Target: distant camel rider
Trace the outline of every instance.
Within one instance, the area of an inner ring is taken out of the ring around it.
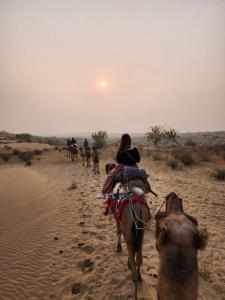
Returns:
[[[67,147],[69,150],[71,142],[71,141],[68,137],[67,142]]]
[[[74,145],[78,143],[76,141],[73,136],[71,140],[71,145]]]
[[[85,153],[88,151],[89,145],[88,140],[85,138],[83,145],[83,146]]]

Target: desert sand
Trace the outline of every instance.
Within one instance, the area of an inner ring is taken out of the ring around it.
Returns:
[[[110,160],[104,152],[100,165],[101,175],[94,175],[91,168],[83,167],[81,163],[76,163],[67,158],[65,153],[56,151],[52,149],[42,155],[40,160],[34,160],[32,165],[28,167],[21,163],[6,162],[0,164],[0,300],[42,299],[65,300],[80,299],[91,300],[132,299],[133,286],[130,273],[127,267],[127,251],[123,241],[123,251],[120,255],[114,252],[116,240],[116,229],[112,215],[104,217],[104,201],[96,198],[105,177],[103,165]],[[199,265],[203,275],[209,271],[210,275],[206,280],[200,277],[199,299],[206,300],[218,300],[225,299],[225,231],[224,216],[225,184],[214,180],[209,176],[212,166],[210,162],[200,167],[196,166],[175,171],[171,170],[162,162],[155,161],[148,157],[144,157],[140,165],[151,171],[151,186],[159,195],[157,199],[152,195],[148,195],[148,200],[152,214],[156,212],[167,194],[173,191],[183,198],[184,210],[198,219],[200,228],[207,227],[209,234],[209,244],[204,252],[199,252]],[[143,281],[139,286],[138,292],[140,300],[156,300],[155,288],[157,279],[158,255],[154,245],[154,220],[150,221],[149,229],[145,234],[143,253],[144,261],[142,269]],[[68,189],[74,181],[75,189]]]

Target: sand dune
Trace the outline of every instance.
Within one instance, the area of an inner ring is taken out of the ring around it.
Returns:
[[[95,199],[104,179],[103,168],[105,161],[101,161],[101,176],[93,175],[92,169],[72,162],[62,153],[51,151],[42,156],[41,161],[35,161],[30,168],[19,165],[5,164],[0,167],[0,281],[0,300],[47,299],[80,299],[91,300],[132,299],[132,285],[130,273],[127,267],[127,252],[123,241],[123,253],[119,255],[114,252],[116,239],[115,226],[112,216],[103,217],[103,201]],[[181,171],[171,171],[159,162],[154,162],[147,158],[142,161],[143,166],[151,170],[152,178],[152,186],[159,194],[159,199],[148,196],[153,215],[159,207],[164,196],[171,191],[175,191],[183,198],[185,211],[198,218],[201,227],[207,226],[210,236],[210,241],[206,251],[200,254],[200,259],[207,262],[209,267],[212,262],[212,271],[209,281],[200,280],[200,299],[209,300],[225,299],[224,295],[225,290],[224,286],[225,274],[224,268],[225,248],[225,233],[223,212],[224,204],[224,183],[217,183],[208,176],[210,166],[203,168],[192,168]],[[139,287],[139,300],[156,299],[155,291],[158,257],[154,244],[154,221],[151,221],[149,229],[146,233],[143,252],[144,260],[142,271],[144,280]],[[73,180],[78,187],[72,190],[68,189]]]

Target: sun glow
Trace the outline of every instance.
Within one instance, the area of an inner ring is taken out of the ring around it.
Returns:
[[[106,89],[107,87],[107,82],[105,80],[101,80],[99,83],[100,88],[102,89]]]
[[[105,92],[110,92],[111,88],[110,82],[106,79],[102,77],[103,78],[99,78],[96,82],[96,88],[98,92],[102,92],[107,93]]]

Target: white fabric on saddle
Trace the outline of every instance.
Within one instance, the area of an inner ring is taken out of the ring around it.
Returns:
[[[125,185],[119,182],[118,181],[113,189],[112,193],[115,195],[118,194],[125,194],[129,191],[127,191]],[[142,188],[135,186],[130,188],[132,189],[128,192],[133,192],[133,193],[143,197],[145,197],[145,192]]]

